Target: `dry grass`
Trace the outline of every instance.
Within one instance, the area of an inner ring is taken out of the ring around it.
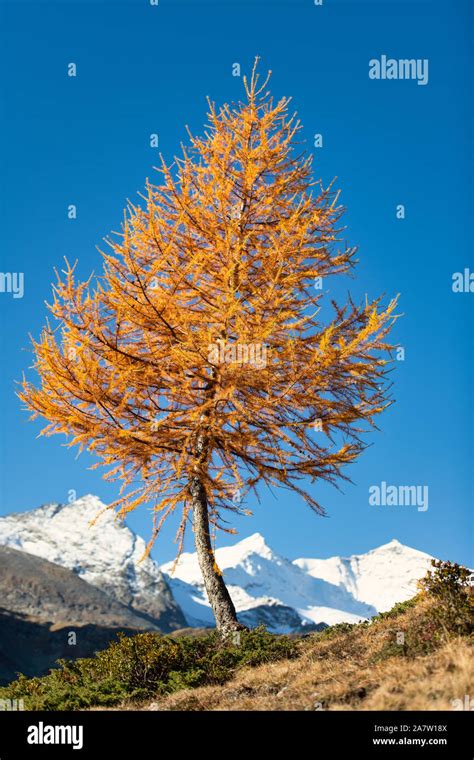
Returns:
[[[390,655],[385,647],[395,642],[397,631],[423,630],[424,603],[397,617],[378,621],[370,626],[358,626],[348,632],[341,632],[327,638],[316,635],[300,641],[301,653],[299,659],[281,661],[239,671],[232,680],[221,686],[210,686],[183,690],[143,704],[123,704],[117,709],[168,710],[242,710],[247,711],[270,710],[453,710],[452,700],[474,693],[473,641],[465,637],[450,638],[432,653],[406,657],[400,648],[397,655]]]
[[[234,680],[221,687],[205,687],[181,691],[140,707],[149,710],[361,710],[452,710],[451,700],[472,693],[474,680],[473,645],[465,640],[454,640],[432,655],[409,660],[394,657],[375,666],[369,666],[343,658],[330,657],[326,660],[316,660],[304,655],[299,661],[272,664],[242,671]]]

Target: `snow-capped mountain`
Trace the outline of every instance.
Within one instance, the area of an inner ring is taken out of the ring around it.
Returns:
[[[417,593],[416,582],[424,576],[430,565],[431,557],[425,553],[403,545],[395,538],[392,541],[366,553],[345,558],[336,556],[325,560],[313,559],[298,559],[294,561],[295,565],[311,576],[345,588],[357,600],[372,606],[379,612],[388,611],[395,603],[407,600]]]
[[[116,517],[97,497],[88,495],[67,504],[48,504],[28,512],[13,514],[0,518],[0,544],[37,556],[73,571],[83,580],[107,593],[112,598],[156,624],[164,631],[175,629],[186,625],[184,619],[157,564],[150,557],[140,562],[145,550],[145,542]],[[89,524],[100,514],[94,525]]]
[[[303,626],[324,623],[329,625],[339,622],[357,622],[389,608],[397,601],[403,601],[416,594],[416,581],[424,575],[430,563],[429,555],[401,545],[397,540],[364,554],[346,558],[335,557],[327,560],[301,559],[291,562],[272,551],[260,534],[256,533],[232,546],[216,550],[216,558],[240,617],[248,616],[251,611],[260,612],[263,606],[269,615],[272,608],[276,616],[270,630],[285,632],[294,629],[295,622],[281,615],[282,608],[296,612]],[[204,589],[196,554],[185,552],[172,572],[174,562],[162,566],[174,596],[183,611],[189,625],[212,625],[212,614]]]
[[[411,597],[416,593],[416,581],[424,575],[431,559],[427,554],[405,546],[394,540],[367,553],[344,558],[288,560],[272,550],[261,535],[257,533],[230,546],[217,549],[216,558],[242,622],[251,627],[262,623],[273,632],[294,632],[339,622],[358,622]],[[214,619],[205,592],[196,554],[184,552],[172,573],[173,563],[167,563],[160,568],[150,557],[140,562],[146,547],[143,539],[136,534],[95,496],[86,496],[68,504],[49,504],[33,510],[0,518],[0,544],[44,559],[73,571],[84,581],[104,592],[163,631],[167,631],[186,626],[214,626]]]

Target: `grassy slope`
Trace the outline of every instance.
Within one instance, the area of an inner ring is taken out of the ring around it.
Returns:
[[[446,595],[446,575],[441,575],[430,592],[399,605],[368,623],[351,626],[344,624],[298,639],[270,635],[259,629],[243,633],[239,643],[224,642],[214,633],[204,632],[200,635],[177,637],[143,634],[113,644],[92,658],[62,664],[48,676],[38,679],[19,679],[0,691],[2,698],[25,698],[25,709],[252,710],[376,710],[453,709],[452,701],[473,693],[474,679],[472,624],[472,599],[455,583],[455,595]]]
[[[378,658],[383,637],[391,639],[394,633],[392,620],[367,629],[360,629],[350,633],[340,633],[327,640],[314,638],[301,642],[301,656],[295,660],[275,662],[239,671],[232,680],[221,686],[209,686],[184,690],[139,705],[140,709],[159,710],[349,710],[453,710],[452,700],[474,692],[474,641],[466,637],[453,637],[430,654],[419,654],[412,657],[394,653],[384,658]],[[397,621],[399,625],[406,624],[408,615],[404,615]],[[138,705],[128,705],[135,710]]]
[[[441,631],[432,620],[433,601],[425,598],[411,604],[397,605],[391,612],[376,619],[370,625],[334,626],[323,633],[312,635],[297,642],[298,657],[266,663],[256,667],[239,669],[231,680],[224,684],[185,689],[153,699],[140,702],[122,702],[118,709],[167,710],[443,710],[453,709],[452,701],[474,692],[474,639],[468,635],[458,636],[447,630]],[[396,644],[399,632],[405,633],[405,645]]]

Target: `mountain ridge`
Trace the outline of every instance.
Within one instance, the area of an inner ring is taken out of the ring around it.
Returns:
[[[222,571],[240,619],[248,626],[263,624],[276,633],[294,633],[340,622],[354,623],[371,617],[416,594],[416,581],[425,574],[431,559],[429,555],[406,546],[394,539],[365,553],[344,557],[287,559],[272,549],[261,533],[255,532],[232,545],[216,549],[216,561]],[[186,627],[213,627],[214,619],[205,593],[196,553],[184,552],[180,557],[172,574],[173,562],[164,563],[161,567],[150,557],[140,561],[145,551],[145,542],[95,496],[89,494],[68,504],[48,503],[27,512],[16,513],[0,518],[0,544],[35,555],[67,568],[164,632]]]
[[[417,593],[416,581],[424,575],[430,564],[431,556],[410,547],[405,546],[395,539],[364,554],[329,558],[325,560],[303,558],[291,561],[277,554],[267,543],[261,533],[254,533],[233,545],[216,549],[216,561],[222,572],[239,615],[263,605],[277,609],[279,605],[298,613],[303,631],[306,626],[330,625],[341,622],[355,623],[391,608],[396,601],[404,601]],[[173,562],[164,563],[161,568],[190,626],[212,624],[212,615],[207,600],[195,553],[187,552],[182,554],[177,564]],[[276,621],[271,630],[282,633],[292,632]]]

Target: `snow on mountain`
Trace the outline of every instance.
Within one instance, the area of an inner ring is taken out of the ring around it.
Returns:
[[[146,617],[165,631],[181,627],[186,623],[157,565],[150,557],[139,563],[145,549],[145,541],[134,533],[110,510],[105,510],[105,506],[97,497],[89,495],[67,504],[49,504],[27,512],[13,514],[0,518],[0,544],[37,556],[74,571],[80,578],[103,591],[132,610]],[[93,526],[89,524],[104,510]]]
[[[395,538],[392,541],[366,553],[345,558],[336,556],[325,560],[313,559],[296,559],[293,564],[312,577],[343,587],[357,600],[372,606],[379,612],[388,611],[395,603],[407,600],[417,593],[416,582],[424,576],[430,565],[431,555],[403,545]]]
[[[303,624],[332,624],[336,622],[357,622],[375,614],[377,610],[372,605],[356,599],[344,585],[322,578],[314,577],[293,563],[272,551],[261,534],[257,533],[232,546],[216,549],[216,561],[221,570],[238,613],[262,607],[274,607],[275,611],[282,606],[295,610]],[[173,562],[163,565],[161,569],[165,573],[174,596],[183,611],[189,625],[211,625],[213,617],[204,589],[196,553],[184,553],[180,558],[173,573]],[[288,625],[276,623],[272,630],[288,629]]]
[[[343,558],[287,560],[272,550],[261,534],[256,533],[231,546],[217,549],[216,557],[241,620],[251,626],[263,623],[274,632],[309,630],[323,623],[329,625],[339,622],[358,622],[411,597],[416,593],[416,581],[424,575],[431,559],[429,555],[393,541],[364,554]],[[184,552],[172,574],[173,561],[160,568],[150,557],[140,563],[146,546],[143,539],[135,534],[95,496],[86,496],[68,504],[48,504],[37,509],[0,518],[0,544],[34,555],[71,570],[81,578],[166,631],[185,626],[214,626],[214,621],[204,588],[196,554]],[[100,514],[95,524],[89,525]]]

